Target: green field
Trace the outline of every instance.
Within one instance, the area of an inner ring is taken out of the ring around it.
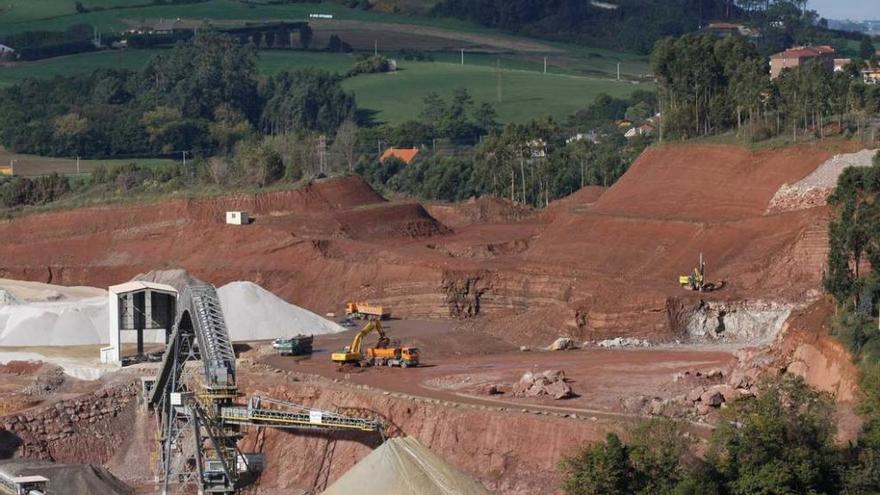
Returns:
[[[111,51],[97,52],[66,56],[31,62],[19,63],[9,66],[0,66],[0,87],[7,86],[21,81],[27,78],[50,78],[57,75],[71,75],[90,72],[100,68],[140,69],[157,50],[129,50],[127,51]]]
[[[150,0],[81,0],[86,7],[118,7],[110,9],[76,14],[73,0],[0,0],[0,34],[32,30],[63,30],[70,25],[86,23],[106,31],[118,31],[126,28],[125,19],[137,20],[151,18],[193,18],[198,19],[263,21],[268,19],[277,20],[306,20],[311,13],[322,13],[333,14],[335,19],[417,24],[479,32],[488,30],[463,21],[452,19],[437,19],[402,16],[347,8],[334,2],[316,3],[303,3],[276,5],[247,3],[236,0],[211,0],[203,3],[170,5],[150,5]]]
[[[466,87],[477,102],[490,102],[495,106],[500,122],[523,122],[548,115],[560,119],[590,104],[597,94],[604,92],[616,96],[625,96],[643,85],[579,76],[540,73],[532,71],[501,70],[501,102],[497,97],[497,72],[492,66],[464,65],[436,62],[402,62],[400,71],[396,73],[365,75],[347,80],[342,85],[348,90],[354,92],[359,107],[376,111],[378,120],[396,123],[415,118],[421,109],[424,96],[433,91],[446,97],[454,88]]]
[[[90,173],[99,166],[109,167],[131,163],[136,163],[142,166],[151,167],[180,162],[168,159],[146,158],[112,159],[100,160],[80,160],[78,169],[76,158],[59,158],[11,153],[0,146],[0,165],[7,166],[14,162],[15,174],[22,176],[35,176],[46,175],[54,172],[69,175]]]

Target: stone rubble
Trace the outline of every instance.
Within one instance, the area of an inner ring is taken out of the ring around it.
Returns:
[[[566,380],[564,372],[560,370],[546,370],[541,373],[526,372],[517,383],[513,384],[513,395],[517,397],[551,397],[556,400],[568,399],[574,396],[573,390]]]

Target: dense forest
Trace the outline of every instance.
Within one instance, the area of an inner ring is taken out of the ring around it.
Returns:
[[[807,10],[803,0],[626,0],[604,1],[562,0],[537,1],[529,0],[442,0],[433,10],[434,15],[457,17],[473,21],[481,25],[533,36],[563,40],[607,48],[649,53],[657,40],[670,36],[677,37],[697,30],[713,21],[724,20],[745,23],[762,34],[758,42],[761,53],[767,54],[787,48],[793,44],[820,43],[834,44],[842,50],[846,49],[848,39],[860,39],[863,35],[830,30],[814,11]]]
[[[109,157],[124,156],[160,156],[187,150],[210,154],[231,149],[236,142],[258,129],[270,132],[332,132],[345,120],[354,117],[355,107],[352,96],[344,93],[339,85],[340,77],[316,71],[282,72],[271,78],[260,80],[256,78],[255,49],[227,36],[206,32],[189,43],[182,43],[157,55],[140,71],[98,70],[87,74],[43,80],[30,80],[0,91],[4,111],[0,116],[0,143],[13,151],[53,156]]]

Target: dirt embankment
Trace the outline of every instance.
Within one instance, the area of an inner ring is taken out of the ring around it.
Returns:
[[[852,404],[857,400],[859,371],[850,354],[842,344],[829,334],[830,325],[834,310],[833,302],[826,299],[822,299],[805,308],[794,312],[787,322],[780,336],[779,343],[775,346],[781,362],[787,371],[803,377],[811,386],[831,394],[840,402]]]
[[[568,418],[563,414],[531,414],[483,406],[473,406],[429,399],[419,399],[399,393],[385,394],[364,386],[336,384],[327,379],[294,374],[259,373],[245,376],[242,381],[252,394],[262,391],[265,395],[322,408],[340,408],[343,412],[380,418],[387,423],[389,435],[405,434],[413,437],[454,466],[477,479],[493,492],[506,495],[555,494],[559,485],[558,463],[562,455],[568,454],[585,442],[601,438],[606,430],[620,428],[601,420]],[[289,493],[290,489],[319,490],[342,475],[379,443],[374,435],[289,432],[268,429],[249,432],[243,443],[244,451],[263,451],[271,461],[259,482],[260,493]]]
[[[664,340],[687,336],[688,313],[703,301],[758,301],[770,299],[797,303],[817,297],[826,247],[827,208],[820,206],[796,211],[767,213],[769,202],[783,184],[797,183],[844,146],[834,143],[755,152],[729,146],[679,145],[650,148],[618,183],[609,189],[587,188],[537,213],[502,200],[484,198],[453,206],[386,202],[358,177],[322,181],[294,191],[105,207],[25,216],[0,223],[0,276],[79,285],[109,285],[150,270],[179,266],[216,285],[242,279],[256,282],[296,304],[320,312],[338,312],[346,300],[364,299],[390,306],[397,317],[413,318],[486,316],[498,322],[495,328],[513,341],[568,334],[579,339],[627,334]],[[701,251],[707,260],[709,279],[727,281],[724,291],[709,295],[687,293],[678,288],[678,276],[692,270]],[[225,210],[246,210],[256,219],[249,227],[222,224]]]

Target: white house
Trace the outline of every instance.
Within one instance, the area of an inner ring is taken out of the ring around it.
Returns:
[[[582,141],[586,140],[598,145],[600,141],[600,136],[596,131],[592,130],[587,133],[578,133],[566,139],[566,144],[570,144],[574,142]]]
[[[0,44],[0,60],[12,58],[15,55],[16,51],[12,48],[6,45]]]

